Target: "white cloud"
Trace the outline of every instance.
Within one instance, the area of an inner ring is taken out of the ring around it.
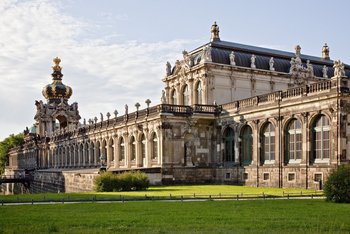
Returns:
[[[167,42],[144,43],[132,41],[117,44],[108,42],[108,37],[113,37],[119,33],[114,31],[113,35],[106,35],[100,39],[88,39],[80,38],[87,32],[91,33],[95,26],[70,16],[65,15],[62,6],[57,2],[46,0],[21,1],[12,0],[1,0],[0,5],[0,67],[0,106],[1,110],[0,121],[0,140],[12,133],[17,133],[33,123],[35,109],[34,100],[43,99],[41,92],[42,87],[51,82],[50,78],[52,58],[56,56],[61,56],[64,77],[62,82],[74,88],[70,102],[78,101],[81,116],[86,119],[96,116],[100,113],[113,112],[116,107],[121,114],[125,103],[129,104],[130,110],[134,109],[134,103],[139,102],[144,105],[144,100],[150,98],[153,104],[159,103],[164,72],[164,65],[167,60],[173,61],[180,56],[182,50],[191,42],[179,40]],[[124,16],[123,20],[128,17]]]

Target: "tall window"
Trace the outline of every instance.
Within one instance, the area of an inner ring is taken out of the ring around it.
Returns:
[[[182,94],[183,98],[183,105],[189,105],[189,92],[188,87],[186,84],[185,87],[183,89],[183,96]]]
[[[196,98],[197,104],[202,104],[202,86],[200,80],[197,85],[196,92]]]
[[[142,162],[143,164],[143,162],[146,157],[146,141],[144,133],[141,138],[141,148]]]
[[[234,133],[232,128],[227,128],[224,133],[224,142],[225,146],[224,157],[224,161],[227,162],[233,162],[234,160]]]
[[[241,160],[242,164],[250,164],[252,160],[252,153],[253,147],[252,149],[253,143],[252,130],[250,126],[247,125],[243,127],[241,135]]]
[[[89,146],[87,142],[86,142],[84,146],[84,155],[85,161],[84,159],[85,164],[88,164],[89,162]]]
[[[158,157],[158,140],[156,134],[154,133],[152,137],[152,159],[157,159]]]
[[[330,130],[329,121],[327,117],[323,115],[321,115],[321,116],[317,118],[313,125],[312,130],[312,140],[313,158],[317,160],[328,159],[329,159],[330,143]]]
[[[100,142],[97,142],[96,144],[95,155],[95,159],[98,164],[100,161],[101,152],[100,147]]]
[[[173,89],[171,93],[171,100],[172,98],[171,104],[177,105],[177,94],[175,89]]]
[[[287,162],[291,160],[299,160],[301,159],[302,149],[302,132],[300,120],[294,119],[292,120],[291,120],[287,127],[285,140],[286,140],[285,144],[286,148],[285,155],[286,156],[285,161]]]
[[[119,148],[119,157],[120,155],[119,159],[120,161],[125,160],[125,148],[124,139],[122,138],[120,139]]]
[[[261,141],[262,151],[261,159],[262,163],[271,161],[275,160],[275,130],[274,126],[270,123],[267,123],[263,129],[262,128],[261,137]]]
[[[108,162],[113,161],[114,161],[114,140],[112,139],[110,139],[108,147],[109,147],[109,154],[107,158],[109,159],[106,159],[110,161]]]
[[[134,161],[136,158],[136,142],[134,136],[132,136],[130,142],[130,160]]]

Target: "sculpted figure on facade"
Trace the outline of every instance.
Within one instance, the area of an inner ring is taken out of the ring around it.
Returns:
[[[162,104],[166,104],[166,94],[164,90],[162,90],[161,103]]]
[[[211,50],[212,50],[210,46],[208,45],[204,47],[203,52],[202,59],[203,57],[203,62],[212,62]]]
[[[230,54],[229,59],[230,57],[230,65],[235,66],[236,65],[235,58],[235,54],[233,50]]]
[[[345,75],[344,64],[339,60],[335,60],[334,63],[333,67],[334,69],[334,76],[337,77],[344,77]]]
[[[171,74],[171,66],[170,62],[167,62],[166,65],[166,76],[172,75]]]
[[[182,52],[183,56],[183,60],[186,68],[191,68],[193,65],[192,58],[190,54],[185,50]]]
[[[310,62],[310,60],[307,60],[307,64],[306,65],[307,67],[306,68],[312,78],[314,75],[314,71],[313,66]]]
[[[253,54],[252,53],[251,60],[251,68],[256,68],[255,62],[256,58],[257,57]]]
[[[100,121],[103,122],[103,115],[104,114],[100,113]]]
[[[322,69],[323,77],[324,78],[328,78],[328,73],[327,75],[328,71],[328,68],[325,64]]]
[[[272,56],[269,61],[269,70],[271,71],[275,71],[274,64],[274,59]]]
[[[128,113],[128,106],[129,105],[125,104],[125,115],[129,114]]]

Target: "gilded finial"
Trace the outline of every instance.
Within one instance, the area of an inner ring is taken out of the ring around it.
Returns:
[[[322,58],[328,60],[330,59],[329,52],[329,48],[327,44],[328,43],[325,43],[322,49]]]
[[[211,28],[211,41],[220,41],[219,32],[219,27],[216,22],[217,21],[215,21]]]
[[[61,71],[61,69],[62,69],[59,65],[61,61],[62,60],[58,57],[57,57],[53,59],[54,64],[55,64],[52,68],[54,72]]]

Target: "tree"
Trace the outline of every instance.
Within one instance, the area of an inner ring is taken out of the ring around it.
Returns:
[[[327,201],[335,202],[340,203],[350,203],[350,163],[348,163],[340,166],[331,173],[326,182],[324,187],[324,191],[326,198]]]
[[[23,134],[16,134],[18,135],[11,134],[11,135],[0,142],[0,174],[3,174],[4,172],[5,167],[8,163],[9,157],[8,152],[9,152],[11,148],[22,145],[24,142],[24,138]]]

